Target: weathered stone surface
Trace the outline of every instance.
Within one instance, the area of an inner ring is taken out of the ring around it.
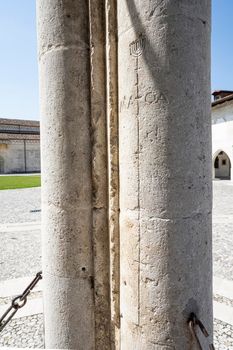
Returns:
[[[40,71],[40,75],[42,154],[42,217],[43,245],[43,271],[45,283],[45,339],[47,348],[56,348],[90,350],[95,349],[94,276],[93,252],[92,237],[92,165],[91,132],[90,84],[89,14],[88,2],[68,0],[37,0]]]
[[[120,247],[119,240],[119,159],[118,126],[118,67],[117,63],[118,59],[117,50],[117,0],[106,0],[106,54],[107,90],[107,110],[108,132],[108,182],[109,204],[109,232],[110,254],[110,273],[111,295],[111,321],[112,349],[116,350],[120,349],[120,296],[119,292],[120,284],[120,262],[119,251]]]
[[[187,327],[187,319],[191,311],[196,312],[212,335],[212,307],[211,226],[211,136],[209,67],[210,59],[210,1],[172,1],[133,1],[123,0],[118,8],[119,72],[119,148],[120,170],[120,214],[121,318],[121,350],[138,349],[177,349],[196,349]],[[207,349],[207,344],[203,338],[203,347]]]
[[[92,180],[93,202],[93,242],[94,264],[95,305],[95,349],[110,350],[110,345],[111,314],[110,299],[110,286],[109,265],[110,261],[109,252],[109,237],[108,214],[108,203],[107,144],[107,129],[106,106],[106,71],[105,48],[105,0],[89,1],[90,17],[90,40],[91,50],[90,54],[91,68],[91,115],[92,137]]]
[[[42,208],[45,291],[45,316],[46,344],[48,348],[109,349],[109,326],[112,325],[112,348],[119,347],[119,310],[121,314],[120,348],[124,350],[139,349],[196,349],[187,327],[187,318],[192,311],[202,320],[212,335],[211,266],[211,165],[209,63],[210,1],[169,0],[144,2],[124,0],[118,3],[118,38],[119,102],[117,107],[117,84],[116,37],[110,23],[111,9],[115,21],[116,2],[106,1],[107,65],[104,56],[104,3],[100,0],[94,4],[81,0],[77,2],[70,0],[38,0],[39,49],[41,84],[42,142]],[[107,205],[109,199],[110,259],[108,249]],[[106,119],[108,123],[108,182],[107,177],[107,149]],[[111,283],[111,301],[112,323],[110,320],[109,283]],[[119,110],[119,164],[118,159],[118,106]],[[118,208],[120,208],[120,241],[118,226]],[[120,268],[120,311],[119,306],[119,264]],[[119,178],[120,182],[120,207],[118,202]],[[104,65],[108,71],[105,77]],[[103,88],[107,81],[107,91]],[[107,201],[107,182],[109,196]]]

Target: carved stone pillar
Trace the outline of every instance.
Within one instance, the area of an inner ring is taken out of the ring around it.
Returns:
[[[95,7],[84,0],[38,0],[38,27],[41,109],[42,171],[42,210],[43,258],[45,338],[47,348],[90,350],[99,349],[110,350],[110,302],[108,216],[106,101],[105,84],[105,36],[104,27],[105,23],[104,0],[95,1]]]
[[[120,264],[121,284],[120,288],[121,310],[121,349],[155,350],[170,349],[196,349],[187,326],[188,315],[193,312],[202,320],[208,330],[212,335],[212,274],[211,251],[211,135],[210,100],[210,0],[191,1],[185,0],[152,1],[122,0],[118,8],[118,17],[119,125],[120,202]],[[203,348],[207,348],[208,343],[202,337]]]

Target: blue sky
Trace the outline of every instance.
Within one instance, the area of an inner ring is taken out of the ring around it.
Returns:
[[[233,0],[213,0],[212,3],[212,61],[211,65],[212,83],[212,90],[233,90],[233,47],[232,43],[233,27],[232,23],[233,9]]]
[[[0,62],[0,117],[12,118],[39,119],[38,75],[37,59],[36,36],[35,0],[0,0],[0,45],[1,49]],[[212,90],[221,89],[226,89],[233,90],[233,78],[232,74],[233,68],[233,46],[231,40],[233,33],[232,17],[233,11],[233,0],[212,0],[212,7],[213,11],[212,24]]]
[[[0,54],[0,118],[7,118],[38,119],[39,115],[38,86],[37,56],[36,39],[35,0],[0,0],[0,45],[1,49]]]

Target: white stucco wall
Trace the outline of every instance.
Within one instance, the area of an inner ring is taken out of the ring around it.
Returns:
[[[233,164],[233,100],[212,107],[212,149],[213,161],[220,151],[224,151],[230,159],[231,165]],[[231,168],[231,178],[233,181],[233,173]],[[214,163],[213,165],[213,172],[214,170]]]

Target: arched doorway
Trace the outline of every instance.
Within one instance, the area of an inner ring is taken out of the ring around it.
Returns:
[[[224,151],[220,151],[216,156],[214,160],[214,178],[221,179],[230,179],[231,175],[231,164],[230,159],[227,154]]]
[[[0,174],[3,174],[4,172],[4,159],[1,155],[0,157]]]

